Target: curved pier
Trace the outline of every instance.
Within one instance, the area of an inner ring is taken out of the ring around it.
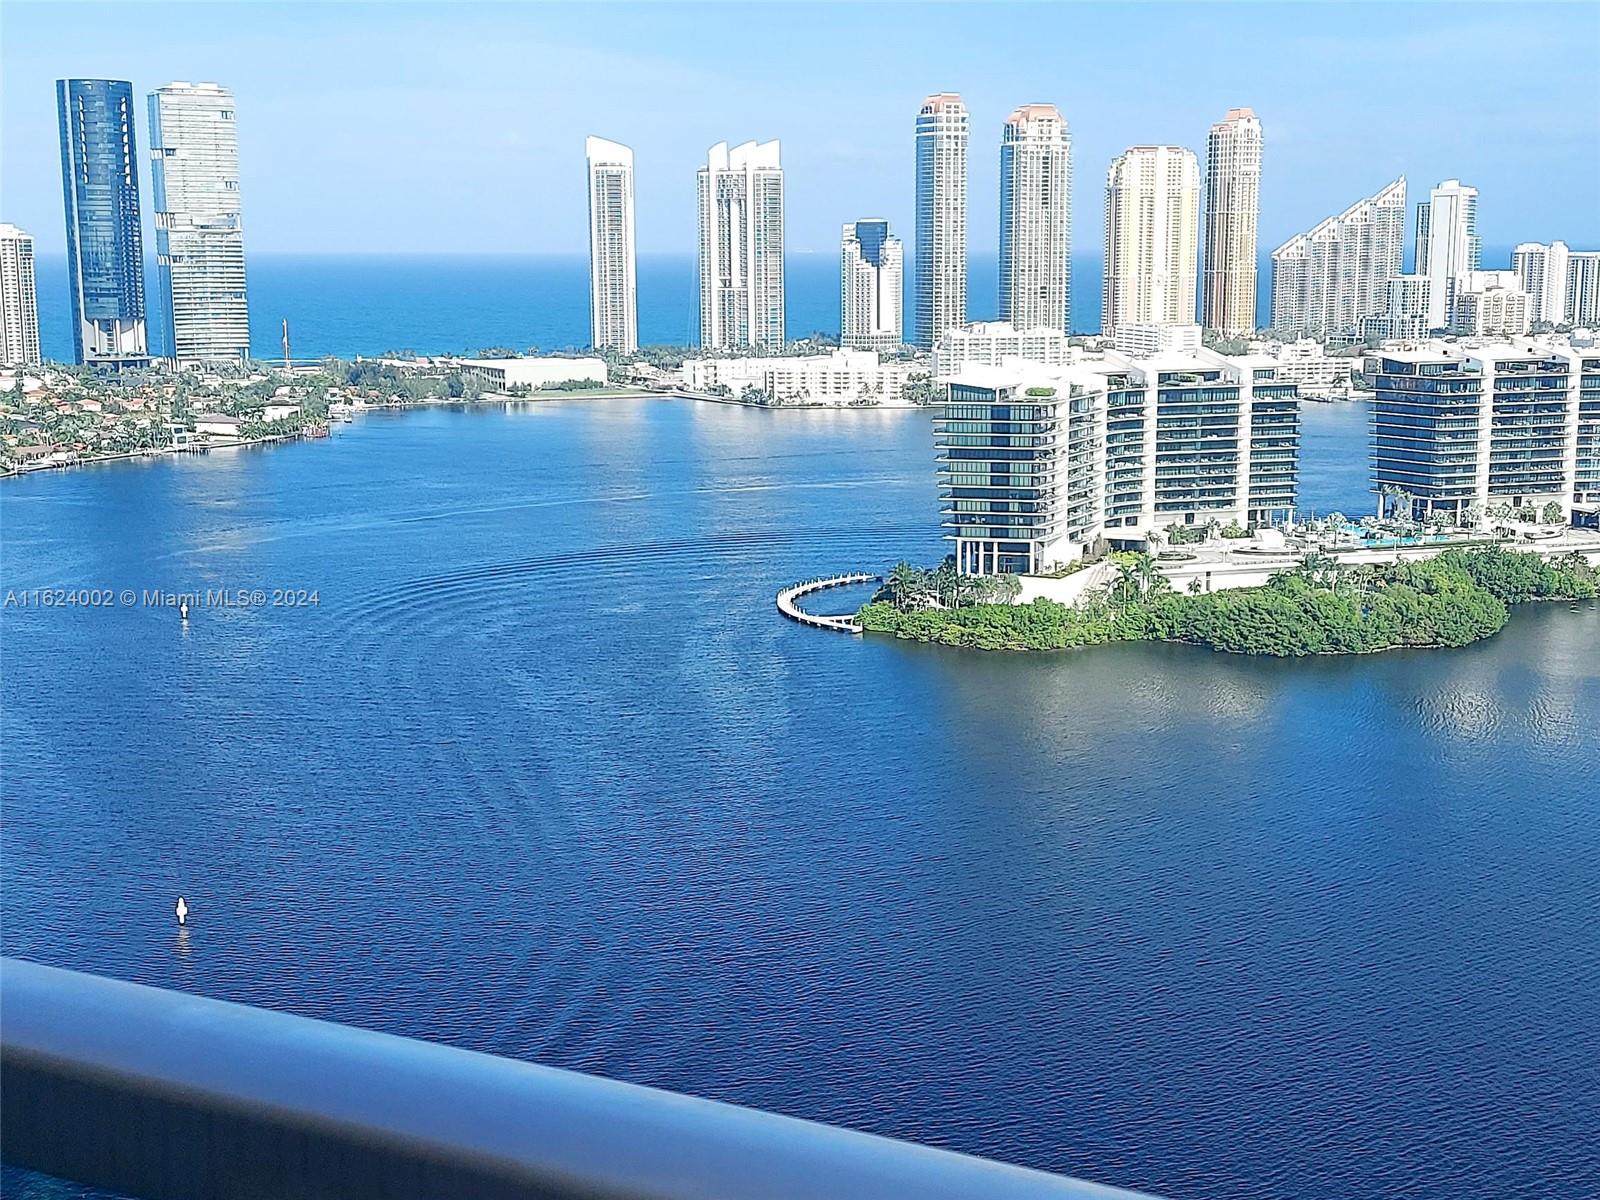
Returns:
[[[802,610],[795,602],[799,597],[829,588],[878,581],[881,577],[873,573],[857,572],[809,580],[793,585],[778,592],[776,602],[778,609],[783,615],[804,625],[846,633],[862,633],[861,627],[851,614],[831,616],[814,614]]]

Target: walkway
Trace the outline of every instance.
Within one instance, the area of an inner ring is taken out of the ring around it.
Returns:
[[[829,616],[809,613],[799,608],[795,602],[799,597],[828,588],[879,581],[881,577],[871,573],[860,572],[810,580],[780,590],[776,598],[777,607],[782,614],[802,624],[847,633],[861,633],[862,629],[853,614]]]

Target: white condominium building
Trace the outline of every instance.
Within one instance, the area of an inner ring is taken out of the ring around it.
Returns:
[[[1430,279],[1428,323],[1430,329],[1445,329],[1450,323],[1457,281],[1469,272],[1479,270],[1481,244],[1476,232],[1477,190],[1453,179],[1444,181],[1430,191],[1429,200],[1417,207],[1415,250],[1415,272]]]
[[[781,347],[784,340],[784,189],[778,140],[763,143],[747,142],[731,149],[723,142],[712,147],[697,175],[698,192],[701,344],[707,348]]]
[[[1600,325],[1600,251],[1571,252],[1568,261],[1568,274],[1565,310],[1565,322],[1578,327],[1593,329]]]
[[[1115,352],[1132,357],[1147,357],[1171,351],[1198,350],[1202,345],[1202,331],[1199,325],[1139,324],[1126,323],[1118,326],[1113,341]]]
[[[1101,327],[1101,336],[1114,336],[1120,324],[1195,324],[1198,260],[1199,168],[1193,152],[1176,146],[1136,146],[1114,160],[1108,172],[1105,213],[1105,267]]]
[[[1499,504],[1540,509],[1553,501],[1568,514],[1574,505],[1600,501],[1600,351],[1519,338],[1478,344],[1434,340],[1406,349],[1374,351],[1366,356],[1366,373],[1375,383],[1371,414],[1374,490],[1382,503],[1400,489],[1417,518],[1442,513],[1462,520]]]
[[[1553,325],[1565,322],[1570,251],[1565,242],[1556,241],[1549,244],[1523,243],[1515,247],[1512,259],[1512,268],[1529,297],[1530,322],[1547,322]]]
[[[1414,274],[1392,275],[1387,282],[1386,299],[1380,313],[1363,318],[1361,329],[1362,336],[1367,339],[1387,340],[1396,339],[1414,340],[1428,336],[1427,313],[1429,305],[1430,283],[1428,277]]]
[[[35,364],[41,362],[33,240],[31,236],[15,225],[0,223],[0,364],[11,365]]]
[[[1060,328],[1048,327],[1020,330],[1006,322],[981,322],[947,329],[941,337],[933,353],[933,373],[936,380],[947,377],[970,365],[998,366],[1013,360],[1047,366],[1060,366],[1074,360],[1075,352],[1069,345],[1067,336]]]
[[[1352,371],[1361,365],[1358,357],[1327,355],[1322,343],[1311,338],[1277,345],[1268,355],[1277,363],[1277,382],[1294,384],[1301,396],[1340,395],[1348,393],[1352,382]]]
[[[1524,335],[1529,331],[1531,306],[1529,294],[1523,290],[1516,272],[1512,270],[1472,271],[1459,276],[1456,281],[1449,330],[1458,335],[1481,337],[1507,337]]]
[[[931,351],[946,329],[967,323],[966,210],[967,206],[969,115],[960,95],[941,92],[925,98],[916,121],[915,345]]]
[[[629,352],[638,349],[633,153],[629,147],[590,135],[585,142],[588,183],[591,314],[591,346]]]
[[[899,239],[890,234],[886,219],[865,219],[844,225],[841,246],[841,345],[846,348],[889,352],[898,350],[903,343],[903,249]]]
[[[239,160],[233,94],[217,84],[177,82],[155,90],[149,97],[150,135],[155,231],[160,299],[167,314],[171,356],[180,364],[246,360],[249,355],[249,320],[239,184]]]
[[[942,521],[962,573],[1036,573],[1077,559],[1098,536],[1124,546],[1143,546],[1151,533],[1171,526],[1236,521],[1242,525],[1283,518],[1296,506],[1299,410],[1295,387],[1277,379],[1277,364],[1261,357],[1230,357],[1201,349],[1135,360],[1112,354],[1055,369],[1023,364],[968,368],[952,378],[935,424]]]
[[[906,382],[917,369],[910,363],[881,363],[876,352],[841,349],[822,355],[691,359],[682,364],[683,387],[691,392],[712,393],[723,387],[732,397],[739,397],[746,388],[755,387],[775,403],[894,404],[902,402]]]
[[[1327,218],[1310,231],[1291,238],[1273,252],[1272,329],[1282,337],[1360,338],[1367,318],[1386,313],[1389,280],[1401,272],[1406,204],[1406,182],[1403,175],[1373,196],[1362,199],[1337,216]]]
[[[1257,255],[1259,202],[1262,150],[1262,126],[1250,108],[1234,108],[1210,129],[1207,157],[1203,302],[1203,325],[1229,337],[1248,333],[1256,329]]]
[[[1071,191],[1070,132],[1056,105],[1031,103],[1015,110],[1007,120],[1002,138],[1000,168],[999,318],[1020,328],[1055,327],[1070,329],[1070,201]]]

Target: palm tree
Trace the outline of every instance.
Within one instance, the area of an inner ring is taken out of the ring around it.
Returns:
[[[958,606],[961,583],[961,577],[952,560],[947,557],[932,574],[931,584],[934,595],[941,607],[952,608]]]
[[[920,597],[923,573],[903,559],[893,567],[888,574],[885,581],[891,603],[898,609],[903,611],[913,607]]]

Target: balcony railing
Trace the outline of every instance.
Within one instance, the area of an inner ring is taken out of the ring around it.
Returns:
[[[152,1200],[219,1200],[239,1196],[510,1200],[703,1200],[707,1198],[894,1197],[1134,1200],[1133,1194],[1057,1176],[759,1111],[434,1044],[8,959],[0,962],[0,1151],[10,1164]]]

